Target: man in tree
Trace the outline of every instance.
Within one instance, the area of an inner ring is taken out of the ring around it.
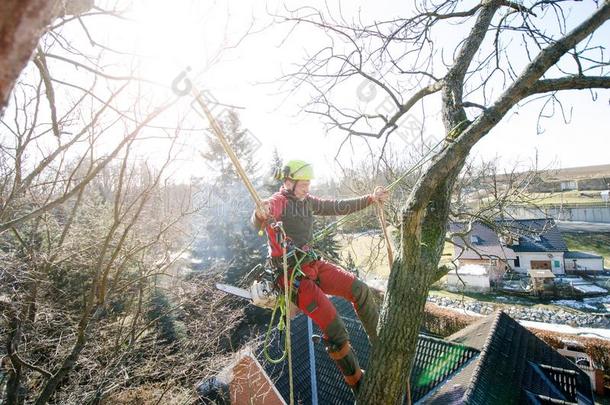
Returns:
[[[320,199],[309,194],[310,181],[314,178],[312,165],[299,160],[292,160],[287,163],[276,176],[283,181],[282,187],[265,202],[265,211],[256,210],[251,219],[256,228],[265,227],[269,240],[269,250],[272,262],[279,271],[283,266],[283,254],[282,243],[285,235],[290,273],[295,272],[293,287],[296,293],[292,298],[295,304],[317,324],[324,333],[323,340],[329,355],[337,364],[350,388],[356,393],[362,376],[362,371],[352,350],[344,323],[326,294],[336,295],[351,301],[371,341],[378,340],[376,330],[379,314],[377,305],[368,286],[354,275],[338,266],[319,257],[310,246],[313,235],[313,215],[344,215],[361,210],[374,203],[382,203],[388,198],[388,191],[378,186],[372,194],[351,199],[337,200]],[[284,288],[286,283],[282,274],[278,271],[277,284]],[[274,224],[281,221],[281,228]]]
[[[286,17],[296,27],[317,27],[328,40],[318,48],[307,49],[306,62],[287,75],[297,87],[291,91],[314,91],[306,110],[324,119],[329,129],[341,131],[341,135],[381,140],[384,149],[398,134],[411,148],[419,135],[411,128],[401,133],[401,125],[408,123],[417,109],[428,111],[432,104],[440,107],[439,116],[443,123],[442,144],[429,138],[428,146],[422,147],[422,167],[398,214],[400,232],[394,261],[389,275],[378,330],[378,344],[373,345],[367,366],[367,376],[359,391],[358,401],[364,403],[389,405],[412,400],[406,391],[417,346],[419,330],[430,286],[449,270],[449,266],[439,266],[450,219],[477,218],[481,213],[459,212],[453,204],[455,186],[473,148],[517,108],[535,100],[546,99],[538,118],[548,117],[547,105],[555,111],[565,111],[556,95],[570,89],[569,97],[575,105],[587,101],[575,91],[589,89],[594,100],[607,100],[600,89],[610,89],[607,55],[598,51],[607,47],[610,0],[591,2],[485,0],[471,3],[457,0],[421,1],[403,16],[393,14],[385,20],[353,18],[354,23],[340,11],[334,16],[332,10],[313,12],[307,8],[297,9]],[[353,87],[362,80],[371,90],[367,95]],[[375,93],[383,94],[383,103],[370,102]],[[471,391],[467,390],[460,402],[471,403]],[[344,96],[355,92],[359,100]],[[388,158],[381,153],[380,162]]]

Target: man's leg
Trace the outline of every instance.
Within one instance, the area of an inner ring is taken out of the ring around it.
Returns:
[[[369,287],[364,282],[357,278],[351,273],[332,263],[322,260],[316,262],[317,271],[320,289],[328,294],[340,296],[351,301],[359,317],[371,343],[377,342],[377,328],[379,317],[379,311],[378,306]]]
[[[347,384],[355,391],[362,376],[362,372],[357,359],[351,347],[346,329],[344,323],[341,318],[337,313],[336,309],[326,295],[316,284],[313,280],[304,277],[300,282],[297,299],[299,308],[315,322],[324,333],[324,343],[328,354],[336,363],[344,377]]]

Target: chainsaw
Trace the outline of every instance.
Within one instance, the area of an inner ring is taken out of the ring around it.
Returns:
[[[216,283],[216,288],[227,293],[246,299],[251,300],[254,305],[263,308],[272,309],[275,307],[278,296],[278,291],[270,280],[259,280],[261,281],[256,281],[251,285],[249,289],[244,289],[231,285]]]

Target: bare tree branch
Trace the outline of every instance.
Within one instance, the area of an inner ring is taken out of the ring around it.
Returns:
[[[527,96],[539,93],[544,93],[565,90],[577,90],[599,88],[603,88],[607,89],[610,88],[610,76],[570,76],[572,77],[567,77],[555,79],[544,79],[538,80],[535,84],[530,87]]]

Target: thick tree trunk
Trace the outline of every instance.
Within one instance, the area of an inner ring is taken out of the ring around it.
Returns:
[[[7,104],[10,93],[18,77],[28,62],[39,41],[41,35],[54,18],[55,1],[41,0],[3,0],[0,4],[0,117]]]
[[[47,26],[56,18],[66,14],[78,14],[88,11],[93,5],[93,0],[1,0],[0,5],[0,117],[2,116],[12,90],[20,74],[27,64]]]
[[[571,78],[559,80],[540,80],[543,74],[571,49],[610,18],[610,1],[606,0],[590,18],[579,25],[561,39],[542,50],[515,81],[498,99],[471,122],[464,111],[463,93],[464,79],[474,56],[479,50],[497,10],[506,3],[499,0],[483,1],[476,20],[469,35],[460,47],[453,66],[442,81],[442,115],[446,133],[446,144],[427,168],[412,191],[403,212],[400,253],[392,269],[381,313],[379,329],[379,342],[373,350],[358,401],[362,403],[395,405],[402,402],[415,352],[425,302],[431,283],[438,278],[439,272],[437,268],[444,242],[453,186],[472,147],[495,126],[516,103],[539,90],[548,91],[555,89],[582,88],[586,85],[607,87],[607,78],[589,78],[577,83]]]
[[[425,305],[430,286],[436,280],[437,268],[444,244],[451,194],[457,174],[452,174],[436,186],[436,192],[428,205],[417,210],[404,210],[403,215],[400,252],[393,266],[381,312],[379,342],[373,349],[365,380],[358,399],[362,403],[395,405],[402,402],[407,390],[411,368],[414,357]]]

